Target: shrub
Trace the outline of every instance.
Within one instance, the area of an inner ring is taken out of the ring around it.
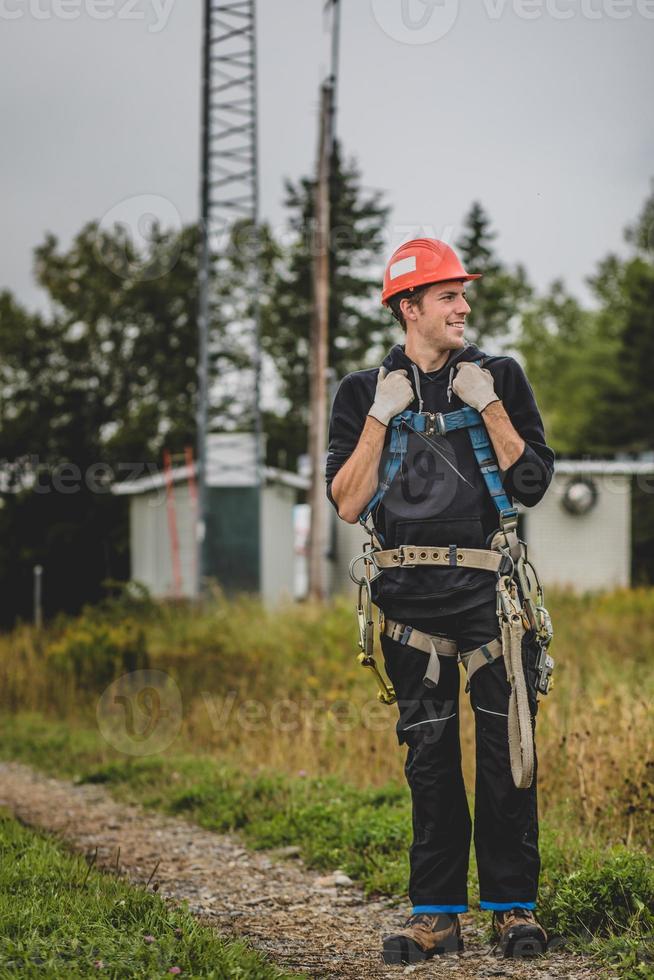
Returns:
[[[66,627],[61,637],[47,648],[46,657],[48,666],[55,677],[61,673],[68,678],[73,677],[76,687],[97,692],[122,673],[147,668],[149,664],[144,630],[135,620],[127,619],[119,623],[99,621],[87,616],[74,621]]]
[[[557,875],[556,869],[551,869],[544,889],[541,894],[543,913],[551,927],[567,936],[596,937],[609,937],[618,932],[628,932],[633,936],[651,934],[654,929],[654,866],[645,853],[619,846],[605,852],[585,851],[576,869]]]

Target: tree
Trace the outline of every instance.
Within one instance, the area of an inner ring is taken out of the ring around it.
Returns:
[[[593,452],[598,455],[606,445],[599,428],[594,422],[599,391],[614,390],[616,380],[615,361],[619,345],[618,337],[606,327],[610,325],[595,312],[584,310],[576,299],[568,293],[562,281],[554,281],[544,297],[535,297],[522,315],[520,339],[517,346],[525,361],[527,373],[536,393],[550,443],[558,454],[582,456]]]
[[[579,456],[653,455],[654,439],[651,420],[654,416],[654,233],[654,184],[635,224],[625,229],[625,239],[633,251],[626,259],[610,254],[601,261],[589,282],[598,305],[592,310],[583,310],[559,282],[553,285],[546,297],[535,299],[523,317],[520,348],[526,360],[527,371],[536,388],[551,443],[558,452]],[[654,581],[654,503],[649,483],[632,481],[633,575],[635,581]]]
[[[460,253],[465,267],[469,271],[482,274],[483,278],[475,283],[471,303],[472,311],[467,320],[466,337],[480,345],[491,339],[501,340],[508,337],[513,319],[517,316],[531,293],[525,270],[520,264],[512,271],[503,265],[494,252],[494,244],[497,234],[490,230],[490,219],[480,203],[474,201],[464,221],[465,230],[456,246]]]
[[[392,319],[379,308],[379,277],[371,272],[379,264],[384,248],[383,230],[389,213],[379,193],[363,191],[360,173],[354,162],[343,164],[338,144],[334,152],[330,190],[331,235],[330,240],[330,259],[329,362],[335,380],[367,364],[375,364],[393,339],[395,331]],[[294,184],[287,180],[285,203],[295,240],[283,255],[264,318],[263,344],[279,378],[279,393],[286,403],[287,412],[271,411],[266,416],[269,462],[294,467],[299,455],[306,451],[309,401],[309,342],[312,307],[311,233],[314,217],[315,180],[305,178]]]
[[[157,469],[164,446],[175,453],[196,442],[197,352],[197,227],[165,232],[154,226],[146,251],[139,254],[124,230],[104,231],[89,222],[64,252],[52,234],[35,251],[35,278],[51,297],[52,317],[27,314],[7,291],[0,294],[0,382],[3,394],[0,417],[4,485],[0,511],[3,547],[0,557],[0,585],[5,599],[0,615],[30,615],[32,565],[45,565],[47,612],[74,608],[100,597],[102,579],[128,576],[126,504],[108,493],[112,481]],[[244,368],[249,356],[239,328],[251,313],[252,293],[247,284],[252,252],[252,230],[239,224],[220,260],[214,255],[217,289],[212,302],[212,376],[217,379],[212,416],[214,430],[242,427],[253,405],[253,388],[233,383],[235,372]],[[268,233],[262,235],[264,260],[272,252]]]

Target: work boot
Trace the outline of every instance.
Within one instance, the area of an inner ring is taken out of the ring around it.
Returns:
[[[393,934],[383,937],[383,959],[386,964],[404,964],[420,962],[448,952],[463,951],[463,943],[458,915],[446,913],[421,913],[411,915],[407,920],[403,929]]]
[[[537,921],[532,911],[521,907],[516,907],[506,911],[493,911],[493,926],[495,937],[505,957],[522,958],[538,956],[546,952],[547,946],[547,935],[544,929]]]

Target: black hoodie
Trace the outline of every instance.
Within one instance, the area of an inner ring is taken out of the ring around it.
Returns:
[[[444,437],[430,437],[433,447],[414,433],[409,433],[407,461],[371,517],[386,549],[405,545],[485,548],[498,525],[498,514],[475,459],[467,430],[457,430]],[[523,454],[501,477],[509,498],[529,507],[541,501],[553,474],[554,454],[546,445],[543,425],[532,390],[520,364],[510,356],[488,356],[471,343],[461,350],[452,352],[444,367],[425,375],[406,354],[403,346],[395,345],[382,363],[389,372],[404,367],[417,395],[408,410],[449,413],[465,405],[450,389],[457,363],[481,359],[494,378],[495,388],[514,426],[526,443]],[[457,612],[494,598],[495,576],[488,572],[458,568],[417,567],[385,570],[373,585],[373,598],[386,615],[406,623]],[[377,368],[347,374],[341,383],[335,397],[330,420],[329,449],[326,467],[327,495],[335,507],[330,487],[336,474],[355,449],[374,398],[378,375]],[[389,429],[380,465],[380,476],[388,457]]]

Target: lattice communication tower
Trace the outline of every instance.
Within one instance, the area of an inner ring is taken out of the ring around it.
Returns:
[[[256,232],[259,226],[258,136],[256,25],[256,0],[205,0],[202,72],[201,175],[200,215],[201,243],[199,285],[198,502],[199,506],[198,549],[198,590],[206,576],[207,475],[207,435],[212,429],[220,402],[240,405],[241,417],[254,432],[256,485],[260,489],[263,463],[260,400],[261,367],[259,307],[260,275],[259,251]],[[236,224],[248,223],[251,229],[239,238],[237,249],[242,275],[234,284],[241,301],[223,292],[220,298],[222,318],[219,340],[213,313],[216,300],[216,268],[225,261],[228,250],[234,253],[233,229]],[[235,313],[233,322],[224,322],[231,312]],[[243,297],[248,298],[245,316]]]

